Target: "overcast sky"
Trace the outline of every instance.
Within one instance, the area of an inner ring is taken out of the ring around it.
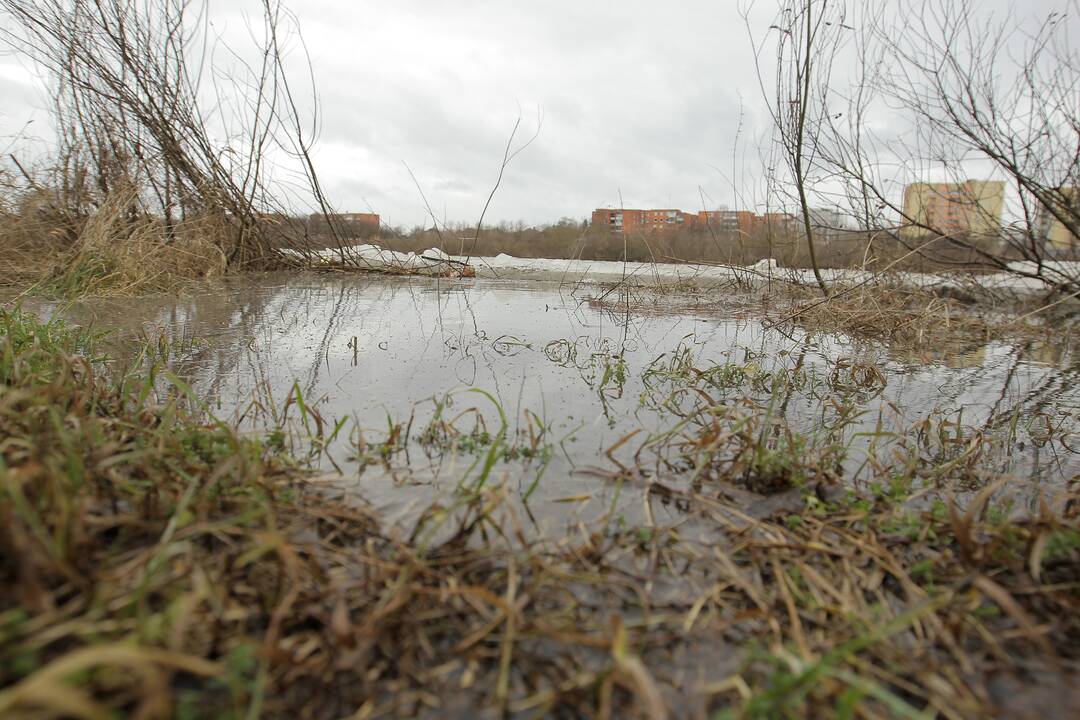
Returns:
[[[760,105],[746,30],[735,3],[704,0],[680,3],[547,0],[543,2],[397,0],[377,3],[316,2],[297,9],[320,83],[324,117],[319,161],[337,194],[354,204],[366,200],[395,224],[421,222],[424,211],[403,163],[412,169],[436,212],[456,221],[476,218],[495,179],[508,136],[521,111],[521,141],[535,133],[538,110],[543,118],[537,139],[510,165],[488,216],[493,220],[545,222],[564,216],[583,218],[595,207],[621,204],[633,206],[698,208],[701,204],[700,185],[714,204],[732,202],[730,186],[711,165],[729,170],[742,105],[745,114]],[[772,12],[756,14],[769,21]],[[756,116],[746,124],[761,125]]]
[[[496,177],[507,137],[521,111],[520,141],[536,131],[538,110],[544,118],[537,138],[508,168],[487,220],[549,223],[563,216],[582,219],[598,206],[702,208],[753,203],[752,173],[767,126],[746,25],[737,0],[625,1],[394,0],[390,1],[294,0],[292,4],[310,52],[321,102],[322,122],[316,161],[330,196],[341,210],[376,210],[389,224],[411,226],[425,221],[424,206],[404,164],[411,168],[437,214],[449,221],[475,221]],[[43,94],[17,58],[0,57],[0,128],[7,136],[33,119],[37,128],[47,123]],[[227,37],[244,32],[243,11],[259,14],[256,0],[219,0],[211,3],[215,31]],[[763,34],[774,19],[775,0],[758,0],[747,16],[754,33]],[[1060,0],[994,0],[980,5],[1012,5],[1015,11],[1040,11],[1065,4]],[[740,204],[734,197],[733,182],[747,197]]]

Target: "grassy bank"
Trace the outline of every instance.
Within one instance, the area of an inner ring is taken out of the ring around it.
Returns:
[[[648,369],[658,397],[680,412],[678,429],[647,447],[665,474],[623,464],[606,475],[615,487],[679,507],[683,519],[670,525],[613,518],[554,537],[532,537],[514,493],[493,480],[438,499],[409,530],[389,528],[364,507],[343,502],[293,454],[281,431],[246,438],[206,415],[182,382],[146,362],[126,370],[97,355],[95,338],[56,322],[43,324],[20,312],[0,313],[0,651],[0,717],[256,717],[516,716],[619,717],[1068,717],[1080,662],[1080,510],[1075,486],[1054,488],[1026,506],[1009,499],[1008,482],[981,466],[980,439],[949,427],[925,428],[873,459],[875,481],[859,492],[839,482],[834,443],[793,433],[767,439],[761,414],[736,401],[749,385],[779,387],[756,368],[701,370],[676,361]],[[855,392],[876,382],[870,369],[849,366],[826,382]],[[800,382],[797,364],[783,382]]]
[[[209,213],[167,223],[163,218],[132,210],[134,192],[114,191],[90,214],[61,213],[44,198],[29,193],[17,204],[0,197],[0,245],[3,249],[1,285],[30,289],[33,293],[61,297],[114,296],[175,292],[205,278],[223,275],[227,270],[226,253],[230,231],[224,215]]]

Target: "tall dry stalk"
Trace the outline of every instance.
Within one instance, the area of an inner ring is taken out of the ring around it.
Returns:
[[[784,196],[792,187],[812,270],[823,295],[828,296],[829,290],[821,273],[816,245],[816,226],[810,206],[810,192],[817,161],[814,138],[827,112],[816,89],[830,82],[833,54],[841,40],[835,26],[842,21],[842,12],[830,12],[829,0],[782,0],[770,31],[773,44],[768,49],[764,43],[753,42],[758,73],[775,133],[776,149],[787,172],[779,175],[771,168],[768,191]],[[764,71],[760,62],[766,49],[772,50],[775,66],[771,87],[764,82]]]

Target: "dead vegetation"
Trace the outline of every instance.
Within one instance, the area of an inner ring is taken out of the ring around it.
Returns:
[[[793,323],[811,332],[839,332],[853,337],[887,343],[891,349],[915,349],[947,346],[956,341],[984,341],[1006,337],[1045,337],[1048,333],[1075,327],[1078,308],[1075,298],[1050,292],[1044,297],[1033,295],[1025,299],[1009,293],[998,294],[989,289],[945,284],[924,287],[887,273],[867,281],[839,285],[829,298],[816,298],[803,287],[792,285],[768,297],[770,327],[781,327]]]
[[[744,485],[720,462],[684,485],[673,463],[660,474],[623,462],[607,478],[644,502],[677,505],[681,519],[671,526],[610,516],[558,538],[534,537],[507,488],[495,481],[461,488],[447,504],[430,506],[413,528],[385,528],[371,511],[337,500],[334,486],[308,480],[278,431],[248,439],[206,417],[178,378],[157,386],[145,375],[106,368],[96,357],[91,338],[5,310],[0,337],[0,518],[0,714],[6,717],[74,716],[211,717],[571,716],[576,717],[975,717],[1062,716],[1073,706],[1080,651],[1080,496],[1063,486],[1026,509],[1010,505],[1008,487],[999,480],[959,499],[883,454],[876,473],[884,483],[832,494],[804,469],[830,467],[812,447],[770,442],[766,465],[736,454],[732,468],[796,468],[782,488]],[[719,436],[738,441],[743,415],[720,415],[721,392],[782,387],[751,365],[692,373],[692,363],[678,361],[653,368],[659,385],[677,376],[716,395],[685,406],[682,432],[654,439],[684,457],[716,452]],[[823,381],[843,392],[873,392],[873,373],[850,365]],[[976,463],[980,455],[966,441],[952,454]]]
[[[850,289],[839,289],[829,300],[795,301],[790,309],[777,314],[776,322],[793,321],[808,329],[834,331],[899,345],[922,346],[960,337],[978,337],[985,340],[1023,329],[1023,324],[1012,323],[1010,316],[986,304],[979,306],[974,298],[962,297],[928,288],[921,288],[900,282],[891,282],[887,280]]]
[[[224,47],[213,27],[208,3],[171,0],[85,2],[0,0],[0,44],[47,78],[54,141],[46,146],[28,144],[23,160],[9,152],[0,171],[0,241],[7,284],[43,280],[53,290],[87,295],[171,290],[178,282],[231,270],[268,268],[282,263],[274,245],[285,197],[299,207],[329,213],[310,155],[312,140],[285,69],[283,45],[298,40],[299,30],[292,15],[275,0],[262,1],[248,28],[251,47]],[[328,237],[340,246],[342,236],[330,222]],[[318,116],[317,103],[304,112]],[[23,147],[18,137],[9,147]]]
[[[161,218],[133,211],[132,192],[117,191],[104,200],[94,213],[73,223],[50,216],[46,208],[3,215],[0,219],[0,246],[5,248],[3,263],[4,284],[29,288],[28,292],[69,297],[145,294],[151,292],[175,292],[197,280],[223,275],[228,265],[219,240],[227,234],[227,222],[216,216],[192,217],[167,226]]]
[[[809,288],[777,279],[769,283],[750,267],[736,274],[726,286],[706,292],[690,283],[665,285],[659,283],[646,289],[615,286],[607,287],[587,300],[589,306],[606,312],[615,320],[626,314],[705,314],[740,312],[765,315],[766,327],[783,329],[797,326],[810,333],[838,333],[858,339],[887,343],[893,351],[955,346],[958,340],[974,342],[1010,337],[1045,337],[1049,332],[1075,326],[1078,306],[1074,298],[1065,297],[1049,303],[1044,297],[996,299],[991,292],[978,293],[942,286],[924,288],[887,273],[868,282],[837,284],[835,292],[826,299]]]
[[[128,371],[98,357],[92,337],[3,309],[0,322],[0,717],[588,717],[1064,717],[1080,703],[1080,495],[1075,480],[1039,489],[1025,502],[987,459],[1000,438],[938,418],[912,425],[860,465],[860,484],[851,483],[845,432],[856,406],[844,399],[880,393],[881,375],[866,363],[836,364],[822,380],[831,413],[815,433],[797,432],[775,418],[794,385],[809,382],[799,362],[780,375],[753,361],[700,369],[686,356],[663,359],[649,370],[650,397],[676,420],[674,427],[646,438],[631,433],[605,452],[612,465],[591,471],[644,508],[639,522],[612,511],[555,538],[531,535],[526,511],[495,470],[506,428],[463,432],[438,424],[428,445],[475,454],[478,479],[429,507],[413,527],[391,527],[311,474],[281,426],[251,438],[212,418],[182,380],[161,366]],[[265,101],[287,96],[274,34],[276,4],[266,3],[266,62],[240,106],[268,110],[242,133],[251,154],[225,166],[185,81],[132,94],[126,72],[145,78],[190,78],[182,62],[186,33],[157,31],[182,26],[186,3],[149,3],[164,16],[134,14],[132,3],[95,3],[102,24],[87,26],[63,3],[0,2],[34,31],[22,40],[72,83],[59,99],[79,128],[63,149],[57,182],[26,181],[0,219],[8,282],[36,282],[48,292],[108,294],[174,290],[182,281],[264,264],[270,254],[254,200],[269,195],[261,163],[275,122],[296,112]],[[931,344],[948,335],[997,333],[998,326],[929,291],[884,287],[836,294],[826,302],[799,305],[778,320],[899,343]],[[628,369],[620,355],[581,358],[570,343],[544,348],[550,360],[575,364],[602,399],[622,391]],[[677,508],[677,521],[657,523],[655,504]],[[295,156],[307,160],[308,139],[293,134]],[[141,45],[113,44],[128,28]],[[541,434],[515,452],[539,452]],[[304,172],[324,207],[309,161]]]

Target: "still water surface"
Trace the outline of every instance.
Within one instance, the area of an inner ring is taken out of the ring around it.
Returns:
[[[358,478],[355,491],[384,510],[401,511],[476,471],[477,452],[425,453],[415,440],[443,403],[440,416],[465,433],[477,428],[477,415],[491,435],[500,427],[499,405],[506,418],[508,444],[547,447],[541,457],[499,463],[491,477],[522,491],[532,488],[530,505],[564,508],[566,498],[592,498],[601,507],[612,491],[603,478],[582,470],[616,468],[604,452],[636,429],[638,441],[671,427],[678,421],[649,401],[658,384],[645,376],[680,352],[701,369],[723,364],[761,372],[795,365],[826,379],[839,360],[880,368],[886,384],[858,399],[861,414],[849,430],[857,449],[860,431],[877,435],[931,418],[961,420],[964,425],[1012,438],[989,463],[991,471],[1011,473],[1024,482],[1059,486],[1079,473],[1080,363],[1070,343],[976,342],[912,351],[797,328],[769,329],[756,305],[743,297],[631,297],[595,286],[340,275],[269,275],[233,279],[191,297],[93,300],[63,306],[53,303],[23,303],[45,314],[59,311],[74,322],[112,331],[113,352],[120,358],[149,338],[216,415],[257,431],[272,423],[271,407],[281,408],[298,391],[331,427],[346,419],[321,466]],[[787,422],[811,435],[831,411],[821,392],[796,392],[782,410]],[[397,423],[414,439],[388,468],[358,461],[360,437],[372,447]],[[637,443],[633,438],[613,454],[627,464]],[[744,393],[766,404],[769,393],[747,388]],[[847,469],[855,473],[861,461],[855,451]]]

